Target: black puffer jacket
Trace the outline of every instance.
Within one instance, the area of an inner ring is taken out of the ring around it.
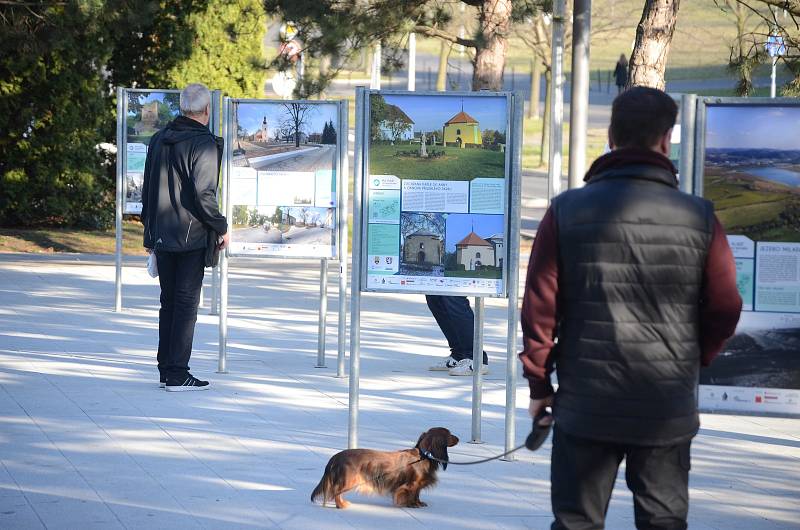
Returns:
[[[217,191],[223,144],[222,139],[215,136],[202,124],[190,118],[181,115],[152,137],[146,160],[144,176],[142,219],[144,226],[144,247],[160,251],[182,252],[205,248],[209,230],[225,235],[227,231],[227,221],[218,208]]]

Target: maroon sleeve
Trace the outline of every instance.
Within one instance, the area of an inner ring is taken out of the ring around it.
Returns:
[[[737,290],[735,262],[723,228],[716,216],[714,230],[705,267],[700,312],[700,332],[701,362],[703,366],[708,366],[723,348],[725,341],[734,334],[739,318],[743,302]]]
[[[523,373],[529,382],[531,398],[542,399],[554,393],[550,380],[552,369],[551,352],[554,344],[553,340],[557,321],[558,259],[557,229],[552,209],[548,209],[539,226],[529,262],[521,312],[521,325],[523,333],[523,350],[519,356],[523,366]]]

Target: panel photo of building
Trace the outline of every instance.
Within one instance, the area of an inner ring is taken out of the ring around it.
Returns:
[[[436,213],[401,213],[401,245],[400,274],[434,276],[443,276],[445,252],[444,243],[445,215]]]
[[[489,278],[501,278],[506,255],[506,250],[503,232],[503,220],[504,216],[487,214],[448,214],[446,220],[445,256],[444,263],[445,269],[444,276],[451,276]]]

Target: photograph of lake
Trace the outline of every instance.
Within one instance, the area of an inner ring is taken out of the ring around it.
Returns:
[[[755,241],[800,242],[800,106],[746,105],[708,105],[706,113],[706,140],[703,191],[704,196],[714,203],[717,215],[729,234],[743,235]]]

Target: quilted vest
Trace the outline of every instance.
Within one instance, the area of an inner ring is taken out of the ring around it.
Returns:
[[[704,267],[713,232],[714,218],[711,202],[678,191],[673,173],[655,166],[637,165],[612,169],[593,176],[585,188],[567,191],[556,198],[552,206],[557,225],[559,248],[558,340],[554,356],[558,384],[554,410],[557,424],[567,433],[590,439],[633,445],[670,445],[691,439],[699,429],[696,395],[700,366],[699,309]]]

